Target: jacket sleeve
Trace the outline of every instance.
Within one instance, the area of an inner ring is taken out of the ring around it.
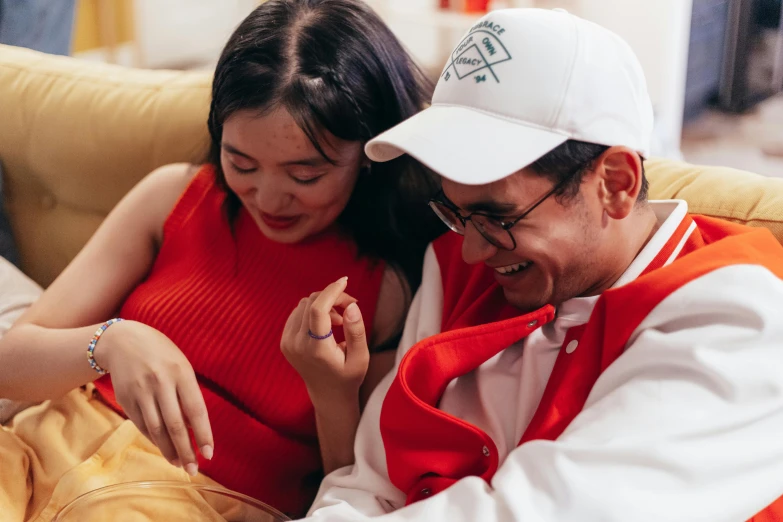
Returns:
[[[404,496],[379,486],[376,498],[389,499],[372,510],[361,497],[330,487],[314,515],[318,521],[359,521],[380,514],[379,522],[417,520],[437,522],[499,521],[660,522],[734,522],[747,520],[783,494],[783,281],[761,266],[742,265],[723,268],[691,282],[660,302],[633,335],[625,353],[600,376],[583,410],[556,441],[529,441],[511,453],[489,484],[476,477],[465,478],[438,495],[383,515],[400,506]],[[373,420],[373,433],[363,433],[363,444],[382,446]]]

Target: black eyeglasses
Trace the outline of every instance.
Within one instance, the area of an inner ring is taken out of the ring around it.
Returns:
[[[510,229],[549,198],[563,188],[581,169],[579,169],[559,182],[556,186],[523,213],[509,221],[503,221],[482,212],[473,212],[465,216],[460,213],[458,207],[446,198],[442,191],[434,198],[430,200],[429,205],[439,218],[453,231],[464,236],[468,220],[472,222],[480,234],[492,245],[503,250],[512,251],[516,249],[516,241]]]

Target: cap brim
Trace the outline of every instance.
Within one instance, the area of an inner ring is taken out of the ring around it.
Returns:
[[[440,175],[458,183],[469,185],[483,185],[502,179],[529,165],[567,140],[568,136],[463,107],[435,105],[419,113],[376,137],[366,144],[366,154],[371,160],[379,162],[389,161],[407,153]]]

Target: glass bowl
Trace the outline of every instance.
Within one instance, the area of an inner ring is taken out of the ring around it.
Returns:
[[[146,481],[122,483],[94,490],[75,499],[59,511],[51,522],[257,522],[281,522],[292,520],[270,506],[247,496],[221,487],[172,481]]]

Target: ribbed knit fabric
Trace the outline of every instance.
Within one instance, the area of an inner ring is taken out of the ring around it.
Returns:
[[[224,486],[250,495],[292,515],[302,514],[312,501],[322,476],[313,409],[302,380],[282,355],[279,344],[286,320],[300,300],[341,277],[349,276],[348,292],[358,299],[368,332],[373,320],[385,264],[357,258],[355,244],[332,230],[298,244],[286,245],[267,240],[244,208],[238,216],[232,233],[222,208],[225,196],[215,183],[214,167],[206,166],[198,172],[165,223],[162,246],[149,277],[130,294],[122,308],[120,317],[145,323],[166,334],[182,351],[194,367],[206,402],[216,442],[213,461],[199,460],[200,470]],[[117,409],[109,375],[95,382],[100,393],[109,404]]]

